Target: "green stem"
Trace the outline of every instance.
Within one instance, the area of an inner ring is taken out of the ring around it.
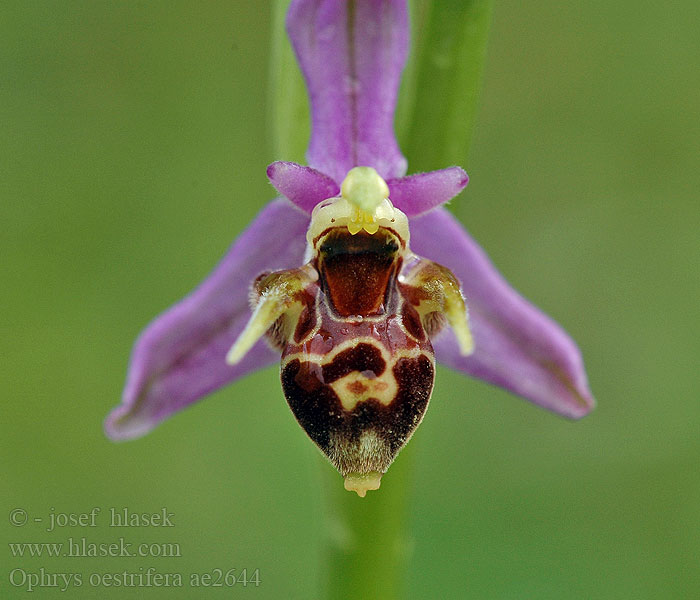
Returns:
[[[467,166],[467,159],[475,121],[491,16],[492,0],[411,0],[412,43],[409,63],[403,78],[396,123],[400,144],[408,160],[410,172],[425,171],[453,165]]]
[[[410,444],[404,449],[383,478],[379,490],[367,492],[366,497],[362,498],[344,489],[343,479],[329,463],[323,463],[324,510],[326,519],[326,562],[325,569],[327,598],[334,600],[349,598],[368,598],[391,599],[404,597],[403,583],[405,579],[410,543],[406,527],[409,493],[412,487],[413,448]]]
[[[276,160],[292,161],[305,164],[305,153],[310,135],[310,117],[307,93],[302,75],[297,65],[295,56],[284,27],[286,13],[290,0],[276,0],[272,13],[273,24],[272,29],[270,72],[270,89],[269,96],[272,100],[269,110],[271,126],[273,155]]]

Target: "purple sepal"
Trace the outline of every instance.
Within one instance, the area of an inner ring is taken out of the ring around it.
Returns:
[[[279,354],[271,351],[262,340],[233,368],[225,362],[226,353],[250,317],[248,298],[251,283],[263,271],[297,267],[303,262],[308,217],[284,200],[277,200],[267,205],[235,242],[217,267],[192,293],[158,317],[143,331],[134,346],[121,405],[111,412],[105,423],[106,434],[113,439],[125,439],[143,435],[168,416],[241,376],[279,360]]]
[[[312,132],[307,155],[309,165],[329,175],[340,182],[353,166],[373,166],[384,179],[399,177],[406,172],[406,159],[401,155],[393,130],[394,114],[399,83],[408,50],[409,26],[405,0],[356,0],[352,3],[342,0],[294,0],[290,6],[287,17],[287,30],[306,81],[311,103]],[[347,13],[352,5],[352,15]]]
[[[596,404],[589,389],[579,349],[561,327],[515,292],[498,272],[480,247],[444,208],[440,208],[412,221],[411,245],[414,252],[450,268],[461,282],[469,311],[470,321],[476,351],[469,357],[460,356],[454,335],[449,330],[440,335],[434,344],[438,361],[448,366],[507,389],[543,407],[568,417],[579,418],[587,414]]]
[[[271,182],[278,192],[287,198],[299,208],[310,214],[314,207],[323,200],[337,196],[341,192],[338,184],[326,175],[312,168],[300,165],[292,162],[276,161],[269,165],[267,169],[267,175]]]
[[[459,193],[467,184],[469,180],[468,176],[462,168],[455,166],[436,171],[415,174],[387,181],[390,192],[390,198],[393,205],[401,210],[409,217],[415,217],[423,214],[447,202]]]

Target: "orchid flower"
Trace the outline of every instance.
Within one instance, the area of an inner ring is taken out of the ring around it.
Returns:
[[[406,176],[407,164],[398,147],[393,128],[397,92],[408,49],[409,25],[405,0],[293,0],[287,16],[287,30],[307,85],[311,105],[312,133],[307,153],[308,166],[275,161],[266,172],[281,197],[269,203],[235,242],[214,271],[191,294],[154,320],[139,337],[132,352],[122,403],[106,418],[106,432],[113,440],[141,436],[169,416],[228,383],[282,359],[282,382],[285,395],[299,423],[345,478],[346,487],[360,493],[378,487],[380,478],[421,421],[432,390],[435,361],[503,388],[570,419],[585,416],[594,405],[578,348],[561,328],[512,289],[457,220],[442,206],[466,186],[469,178],[459,166]]]

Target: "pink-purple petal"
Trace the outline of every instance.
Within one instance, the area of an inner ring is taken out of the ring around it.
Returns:
[[[434,343],[438,361],[451,367],[505,388],[543,407],[568,417],[578,418],[587,414],[595,404],[589,388],[580,352],[573,340],[557,324],[514,291],[497,271],[484,252],[456,220],[442,207],[411,222],[411,245],[414,252],[450,268],[461,282],[469,310],[470,321],[475,343],[475,353],[466,358],[459,354],[456,341],[451,331],[444,332]]]
[[[436,171],[415,174],[387,181],[389,187],[392,204],[401,210],[409,217],[419,216],[447,202],[461,192],[467,184],[469,180],[468,176],[462,168],[455,166]]]
[[[225,363],[226,353],[250,316],[248,298],[251,282],[263,271],[297,267],[303,262],[308,217],[284,200],[277,200],[267,205],[235,242],[214,271],[192,293],[158,317],[143,331],[134,346],[121,405],[110,414],[105,423],[105,431],[112,439],[125,439],[143,435],[168,416],[239,377],[247,373],[279,360],[279,355],[270,350],[261,340],[237,366],[231,367]]]
[[[338,184],[328,176],[310,167],[303,166],[293,162],[277,161],[269,165],[267,169],[267,175],[271,182],[278,192],[287,198],[298,207],[309,214],[318,203],[326,199],[337,196],[340,191]]]
[[[306,81],[311,103],[312,131],[307,157],[309,164],[340,182],[353,166],[373,166],[385,180],[403,175],[406,170],[406,159],[401,155],[393,130],[394,113],[400,77],[408,51],[409,27],[405,0],[356,0],[350,3],[345,0],[293,0],[287,16],[287,30]]]

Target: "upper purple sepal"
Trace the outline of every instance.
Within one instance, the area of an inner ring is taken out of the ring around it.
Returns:
[[[341,181],[352,166],[373,166],[384,179],[400,177],[406,172],[406,161],[400,151],[394,134],[393,123],[400,76],[407,57],[409,32],[406,0],[296,0],[291,3],[287,17],[287,31],[295,51],[309,91],[312,120],[312,131],[307,157],[310,166],[330,175],[336,181]]]

